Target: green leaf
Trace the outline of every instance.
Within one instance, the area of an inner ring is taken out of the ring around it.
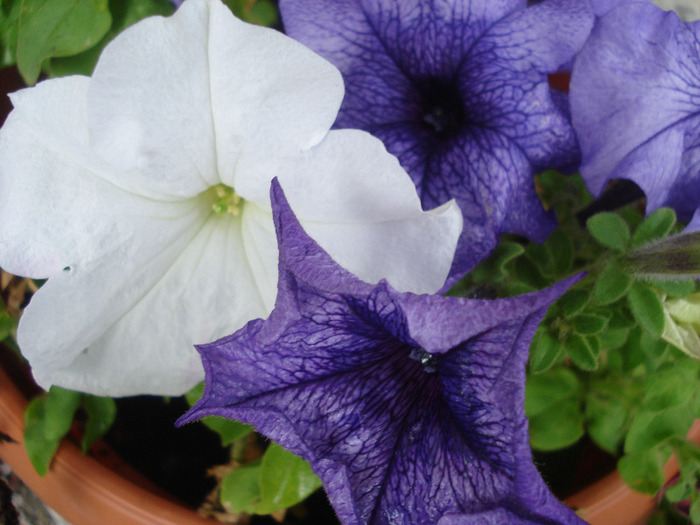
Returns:
[[[598,334],[603,350],[610,350],[622,347],[626,344],[629,334],[629,329],[608,329]]]
[[[595,215],[587,220],[587,225],[588,229],[593,237],[603,246],[622,252],[624,252],[629,244],[630,240],[630,233],[628,225],[619,215],[613,213],[606,212]]]
[[[580,312],[587,304],[590,296],[589,292],[585,290],[575,289],[570,289],[559,298],[556,303],[562,314],[566,317],[571,317]]]
[[[671,451],[666,447],[659,447],[631,454],[626,454],[618,461],[617,469],[621,476],[628,485],[635,490],[648,494],[656,494],[661,488],[665,481],[665,477],[663,473],[663,465],[670,459]]]
[[[53,386],[50,391],[31,400],[24,415],[25,421],[24,439],[26,450],[32,464],[39,475],[44,476],[48,471],[50,464],[63,436],[67,434],[71,427],[75,412],[79,406],[81,394]]]
[[[536,332],[531,344],[530,353],[530,368],[533,373],[540,373],[551,367],[562,350],[562,343],[544,327],[540,327]]]
[[[90,48],[99,42],[109,29],[112,21],[107,0],[22,0],[19,16],[17,43],[17,65],[22,76],[27,84],[32,85],[37,81],[43,63],[47,58],[74,55]]]
[[[322,485],[321,481],[313,472],[308,462],[293,454],[277,444],[272,443],[266,451],[262,459],[260,475],[261,499],[255,510],[259,514],[268,514],[278,510],[290,507],[302,501]]]
[[[261,494],[260,480],[261,466],[261,460],[258,460],[239,467],[231,471],[225,475],[221,482],[219,499],[221,503],[227,511],[235,514],[242,513],[254,513],[259,502]]]
[[[667,361],[667,357],[669,350],[669,344],[662,340],[650,337],[638,327],[630,336],[629,342],[633,345],[637,345],[645,357],[644,361],[646,367],[649,372],[656,370]]]
[[[534,289],[540,289],[545,287],[550,284],[546,278],[542,274],[538,268],[530,259],[524,258],[517,258],[514,263],[514,276],[522,283],[526,284]]]
[[[593,314],[581,314],[571,318],[571,323],[574,330],[581,335],[587,335],[598,334],[606,327],[608,319],[602,316]]]
[[[606,265],[598,277],[594,285],[593,294],[594,299],[598,304],[603,305],[611,304],[625,295],[629,289],[633,281],[632,277],[621,269],[620,265],[614,260],[610,260]]]
[[[14,65],[16,61],[16,53],[17,33],[21,0],[2,0],[0,3],[0,69]]]
[[[530,444],[535,450],[550,451],[567,447],[578,441],[584,435],[584,418],[579,402],[574,399],[566,399],[549,405],[546,411],[529,418]]]
[[[574,247],[570,237],[560,230],[555,230],[548,238],[544,245],[547,249],[550,261],[552,275],[556,277],[562,277],[568,275],[573,264],[574,258]]]
[[[612,309],[611,316],[608,325],[608,329],[612,330],[623,329],[630,329],[637,326],[636,322],[629,311],[624,304],[620,304]]]
[[[28,457],[37,473],[41,476],[45,476],[48,471],[51,462],[59,446],[60,439],[51,439],[46,437],[44,430],[44,423],[46,416],[46,399],[43,395],[34,398],[30,401],[24,414],[25,424],[25,429],[23,438]]]
[[[685,279],[683,280],[657,280],[651,281],[654,287],[672,296],[680,298],[685,298],[694,292],[696,287],[694,279]]]
[[[63,76],[75,74],[91,75],[103,49],[111,40],[125,29],[144,18],[155,15],[161,15],[165,16],[171,14],[174,10],[173,4],[167,0],[110,0],[109,4],[112,17],[112,24],[110,30],[96,45],[81,53],[66,57],[52,58],[49,63],[48,70],[51,76]]]
[[[279,19],[278,11],[275,5],[268,0],[224,0],[224,2],[232,11],[237,17],[247,22],[269,27],[276,25]]]
[[[656,292],[647,285],[639,282],[635,282],[630,289],[627,297],[629,306],[634,317],[642,328],[654,336],[659,337],[663,334],[665,323],[665,316],[662,304]]]
[[[598,365],[597,354],[595,350],[586,338],[576,334],[572,334],[566,341],[565,346],[572,361],[582,370],[591,371],[597,369]]]
[[[93,443],[107,432],[111,427],[116,417],[117,409],[114,399],[107,397],[100,397],[87,394],[83,395],[82,406],[87,415],[87,419],[84,433],[82,441],[82,449],[85,453]]]
[[[53,385],[46,395],[44,419],[43,423],[44,427],[44,435],[49,439],[60,440],[71,428],[75,413],[80,405],[81,394],[77,392],[64,389]]]
[[[626,453],[640,452],[654,447],[665,442],[674,437],[681,438],[685,436],[693,422],[693,416],[689,405],[669,409],[663,412],[640,411],[633,418],[624,443],[624,449]]]
[[[586,418],[588,422],[587,429],[591,437],[600,448],[614,455],[618,454],[620,446],[624,438],[630,413],[631,407],[624,393],[611,388],[604,389],[592,389],[586,400]]]
[[[253,427],[235,420],[225,418],[216,416],[207,416],[201,420],[206,426],[218,434],[221,440],[222,446],[227,446],[253,432]]]
[[[275,5],[271,2],[267,0],[258,0],[251,8],[247,20],[248,22],[267,27],[275,26],[279,21],[279,14]]]
[[[574,399],[578,402],[581,398],[582,388],[580,381],[574,372],[567,368],[550,369],[545,373],[534,375],[528,375],[526,379],[525,412],[528,418],[544,413],[554,404],[564,400]]]
[[[670,208],[663,207],[657,210],[648,216],[637,228],[632,238],[632,245],[635,247],[643,245],[666,236],[672,229],[676,222],[676,216],[674,211]]]
[[[645,393],[644,398],[639,408],[644,411],[651,412],[662,412],[672,408],[687,405],[699,388],[698,381],[698,371],[700,363],[692,361],[686,361],[675,366],[658,371],[654,374],[649,376],[645,384]]]

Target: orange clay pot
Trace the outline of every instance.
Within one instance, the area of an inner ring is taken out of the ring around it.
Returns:
[[[136,473],[118,462],[110,469],[92,456],[82,454],[78,447],[65,440],[60,447],[49,472],[45,477],[38,476],[31,465],[21,441],[24,427],[23,415],[28,402],[27,397],[7,372],[0,367],[0,430],[19,443],[0,442],[0,459],[11,467],[14,472],[39,498],[73,525],[212,525],[218,522],[198,516],[195,511],[174,501]],[[655,507],[655,498],[635,492],[628,488],[617,473],[613,472],[587,488],[567,499],[565,503],[576,510],[583,519],[594,525],[644,525]],[[678,465],[672,457],[663,470],[668,480],[678,472]],[[700,443],[700,420],[690,429],[689,438]]]
[[[77,446],[65,439],[61,445],[46,476],[42,477],[36,473],[28,457],[22,441],[24,426],[24,413],[29,400],[17,384],[15,374],[0,368],[0,430],[18,443],[0,441],[0,458],[40,499],[73,525],[213,525],[219,522],[201,517],[192,509],[186,507],[172,499],[130,468],[113,461],[115,468],[109,468],[92,456],[83,454]]]

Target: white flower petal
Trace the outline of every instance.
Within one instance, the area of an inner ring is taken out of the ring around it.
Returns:
[[[117,218],[132,212],[141,213],[155,203],[122,190],[106,179],[115,177],[107,172],[90,153],[87,134],[86,95],[90,79],[78,76],[45,81],[33,88],[23,90],[11,96],[15,107],[0,132],[0,266],[12,273],[37,278],[46,278],[70,266],[101,257],[110,245],[121,243],[132,236],[134,224]]]
[[[274,306],[277,292],[278,264],[278,246],[271,211],[269,205],[264,206],[251,202],[246,202],[242,218],[242,230],[244,249],[255,283],[265,307],[265,316],[271,312]]]
[[[235,166],[244,151],[284,154],[299,151],[320,141],[335,118],[343,93],[341,74],[327,62],[288,37],[276,32],[240,22],[219,0],[189,0],[170,18],[153,17],[128,29],[105,49],[96,68],[89,96],[90,132],[98,153],[127,177],[131,188],[159,198],[185,197],[192,196],[221,181],[236,188]]]
[[[216,169],[216,153],[209,83],[208,44],[209,2],[197,1],[186,2],[171,18],[152,17],[130,27],[104,49],[92,77],[88,101],[90,136],[97,152],[114,167],[120,178],[134,190],[158,198],[194,196],[219,182]]]
[[[307,231],[339,264],[367,282],[375,283],[384,278],[397,290],[418,293],[434,293],[442,287],[448,274],[462,227],[462,216],[454,201],[428,212],[423,211],[413,182],[393,156],[387,153],[381,141],[364,132],[355,130],[331,131],[326,139],[300,161],[284,166],[279,176],[292,208]]]
[[[234,18],[223,5],[217,2],[211,8],[209,64],[211,77],[212,106],[215,117],[217,149],[221,181],[245,193],[249,184],[261,184],[267,196],[271,177],[248,179],[239,176],[237,169],[239,154],[268,157],[273,152],[278,162],[285,156],[296,155],[320,142],[326,135],[335,120],[344,95],[344,86],[341,74],[333,65],[298,42],[278,32],[242,22]]]
[[[162,277],[125,315],[111,326],[104,335],[89,345],[88,350],[58,370],[40,359],[41,369],[33,368],[36,376],[41,385],[56,384],[68,388],[113,396],[147,393],[166,395],[181,395],[203,379],[201,361],[193,345],[210,341],[231,333],[242,327],[249,320],[267,314],[255,285],[242,244],[241,221],[230,216],[211,216],[184,250],[179,246],[180,255]]]
[[[171,216],[162,213],[159,205],[144,210],[140,216],[125,216],[111,219],[116,229],[131,230],[130,238],[116,244],[112,239],[97,238],[87,246],[105,244],[99,257],[67,266],[65,270],[51,277],[33,297],[21,318],[18,330],[18,342],[23,353],[35,369],[45,369],[51,371],[65,367],[85,348],[93,344],[108,329],[134,307],[162,278],[201,228],[208,212],[201,202],[195,200],[172,205]],[[150,324],[147,316],[141,320],[144,333]],[[170,308],[169,303],[162,303],[160,310]]]

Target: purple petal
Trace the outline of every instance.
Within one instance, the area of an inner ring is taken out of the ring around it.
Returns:
[[[621,4],[601,18],[575,62],[571,83],[572,116],[583,154],[581,172],[591,192],[598,196],[611,178],[627,178],[638,184],[647,194],[647,213],[661,206],[673,206],[682,220],[688,220],[700,201],[700,186],[696,182],[699,175],[697,149],[700,144],[698,132],[700,101],[700,23],[682,24],[674,12],[667,13],[647,2],[629,2]]]
[[[335,126],[365,129],[384,141],[389,151],[397,156],[413,179],[426,209],[456,198],[464,214],[466,234],[462,237],[448,283],[453,283],[489,253],[501,232],[519,233],[540,241],[552,230],[552,217],[544,213],[534,193],[533,170],[554,166],[569,167],[577,162],[578,150],[566,109],[552,95],[546,77],[568,63],[587,35],[594,18],[586,2],[575,0],[552,0],[527,9],[526,2],[503,2],[444,0],[435,2],[374,0],[361,1],[282,0],[280,7],[287,32],[333,62],[343,73],[347,92]]]
[[[308,460],[323,482],[341,521],[346,524],[433,524],[442,519],[464,519],[464,523],[500,515],[512,517],[515,523],[582,523],[549,493],[531,461],[524,410],[525,365],[530,340],[549,303],[566,289],[572,279],[538,294],[490,302],[397,293],[384,281],[375,286],[364,285],[336,265],[302,232],[275,180],[273,184],[273,207],[280,245],[280,270],[286,277],[280,287],[285,299],[279,302],[268,321],[255,320],[231,337],[200,347],[207,379],[204,395],[181,423],[212,413],[251,423],[261,432]],[[427,354],[434,335],[439,341],[441,354]],[[305,260],[305,254],[320,265],[314,267]]]

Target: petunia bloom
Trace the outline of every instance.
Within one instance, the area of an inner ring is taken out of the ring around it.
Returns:
[[[270,180],[277,175],[288,184],[290,198],[313,237],[341,262],[373,283],[385,278],[402,290],[439,290],[447,276],[461,226],[461,215],[454,204],[424,214],[411,179],[377,139],[362,130],[329,131],[343,97],[342,77],[332,65],[280,32],[242,23],[218,0],[186,0],[171,18],[153,17],[132,26],[106,47],[91,78],[77,76],[51,80],[12,95],[14,109],[0,133],[0,266],[15,274],[48,279],[25,310],[18,331],[19,344],[39,383],[108,395],[181,394],[203,379],[202,363],[192,344],[220,337],[269,312],[274,305],[277,274],[277,248],[268,197]]]
[[[531,295],[492,301],[399,293],[384,281],[372,286],[360,280],[339,266],[303,231],[285,200],[279,185],[273,180],[272,199],[280,250],[279,289],[275,308],[267,320],[256,320],[229,337],[199,347],[207,374],[203,398],[181,419],[180,424],[211,414],[252,423],[257,430],[309,461],[324,483],[331,502],[344,525],[374,524],[415,525],[584,523],[549,492],[533,464],[528,439],[528,426],[524,411],[525,366],[530,340],[548,305],[572,283],[572,279]]]
[[[645,192],[647,199],[647,214],[663,206],[673,207],[681,220],[688,221],[700,203],[700,43],[700,22],[682,23],[674,12],[665,12],[651,2],[621,2],[600,19],[574,64],[570,92],[573,122],[578,136],[582,154],[581,174],[593,195],[599,195],[609,180],[619,178],[633,180]]]
[[[280,0],[280,8],[286,32],[330,60],[343,73],[347,92],[335,126],[365,129],[383,140],[414,180],[424,206],[430,209],[455,197],[463,213],[465,225],[449,280],[454,282],[494,249],[499,233],[519,233],[539,242],[554,228],[554,216],[544,212],[535,192],[533,173],[543,169],[577,167],[578,151],[564,94],[550,89],[547,75],[569,64],[589,33],[594,17],[587,2],[579,0],[550,0],[528,8],[526,0],[436,0]]]

